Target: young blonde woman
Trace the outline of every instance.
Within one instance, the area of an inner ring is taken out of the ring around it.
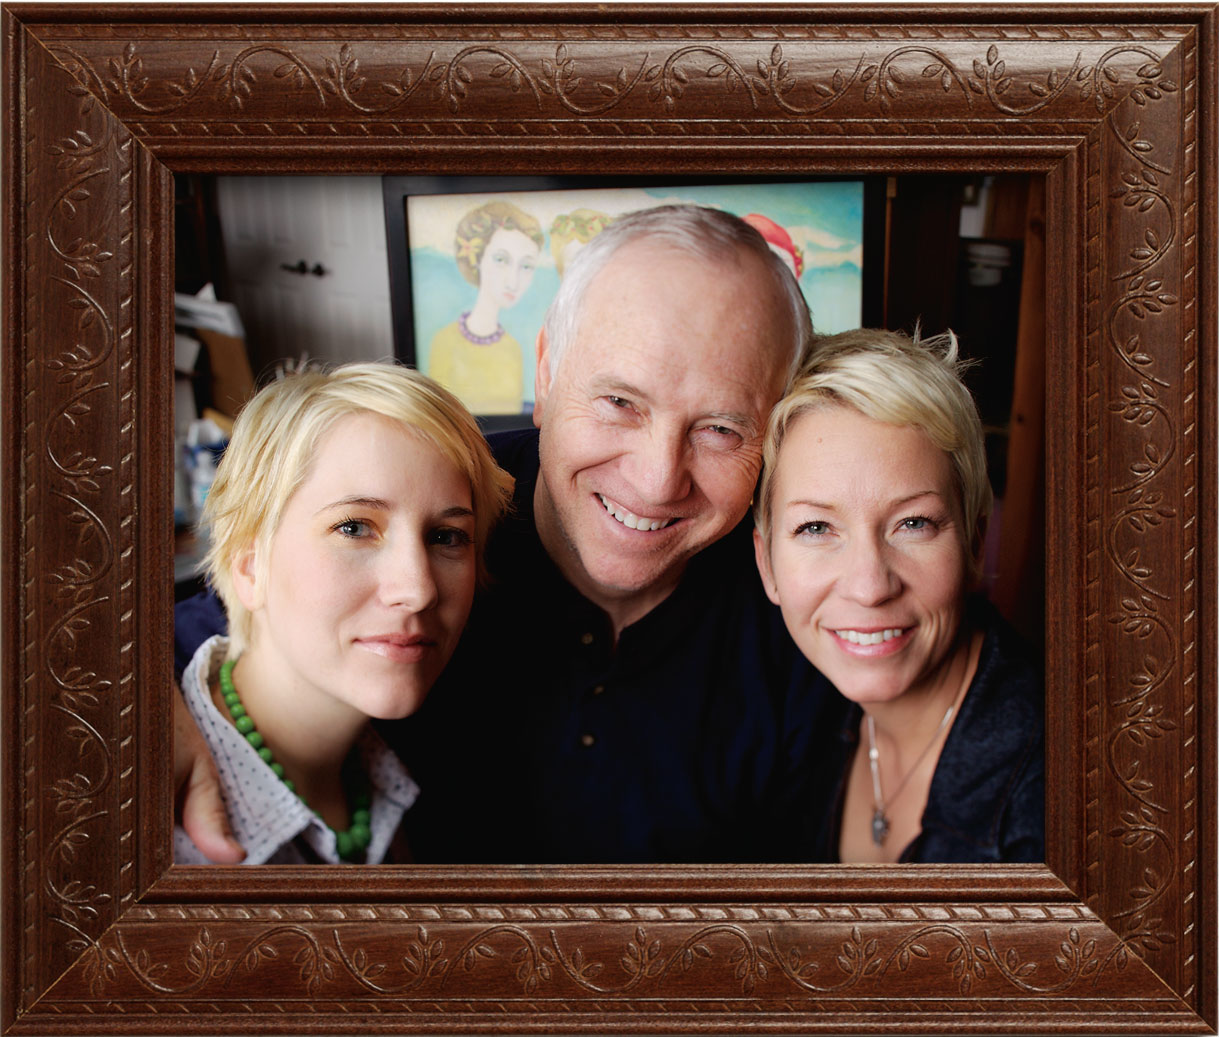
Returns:
[[[210,541],[205,569],[228,614],[229,635],[212,637],[199,648],[183,675],[183,696],[218,766],[227,813],[249,864],[405,860],[410,852],[394,836],[418,791],[405,768],[368,724],[369,718],[401,718],[417,709],[457,644],[469,612],[488,531],[505,508],[512,480],[495,465],[472,417],[452,395],[418,372],[390,364],[363,363],[290,375],[261,390],[242,410],[203,511]],[[206,863],[180,827],[174,832],[177,863]]]

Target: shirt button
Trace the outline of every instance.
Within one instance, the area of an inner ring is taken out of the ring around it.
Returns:
[[[606,689],[605,689],[604,685],[598,685],[593,687],[592,692],[593,695],[598,696],[604,693]]]
[[[591,632],[582,633],[580,640],[583,645],[591,645],[594,640],[594,636]]]
[[[595,740],[594,736],[590,734],[583,734],[580,739],[581,743],[584,747],[590,747],[594,744]]]

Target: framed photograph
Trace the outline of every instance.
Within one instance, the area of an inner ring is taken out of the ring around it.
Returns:
[[[705,7],[17,5],[4,7],[4,345],[0,366],[3,415],[3,1029],[4,1033],[773,1032],[1212,1033],[1216,1027],[1216,297],[1217,13],[1214,6]],[[606,175],[821,177],[1011,171],[1038,178],[1046,193],[1046,506],[1047,860],[1043,866],[538,866],[366,868],[184,868],[171,865],[172,249],[175,174]]]
[[[821,331],[830,333],[860,326],[864,316],[865,181],[861,180],[774,182],[762,180],[707,183],[639,180],[598,183],[601,178],[554,178],[548,186],[538,178],[507,185],[499,178],[452,178],[438,183],[436,178],[393,176],[384,179],[397,356],[451,388],[490,429],[531,425],[536,339],[567,262],[604,227],[627,213],[664,204],[698,204],[731,212],[751,222],[794,273]],[[867,191],[875,208],[877,182]]]

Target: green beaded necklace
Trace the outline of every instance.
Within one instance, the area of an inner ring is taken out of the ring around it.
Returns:
[[[227,660],[222,665],[219,676],[220,689],[236,728],[285,786],[307,806],[308,804],[296,789],[294,782],[286,777],[283,766],[277,761],[242,704],[232,679],[235,660]],[[366,790],[355,793],[349,804],[350,825],[346,831],[331,830],[335,833],[337,850],[341,860],[351,861],[361,858],[371,841],[370,812],[370,796]]]

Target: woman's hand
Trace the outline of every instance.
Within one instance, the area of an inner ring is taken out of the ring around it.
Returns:
[[[217,864],[238,864],[246,857],[246,851],[233,837],[221,797],[219,779],[214,762],[180,692],[175,689],[174,702],[174,778],[177,818],[193,842],[208,859]]]

